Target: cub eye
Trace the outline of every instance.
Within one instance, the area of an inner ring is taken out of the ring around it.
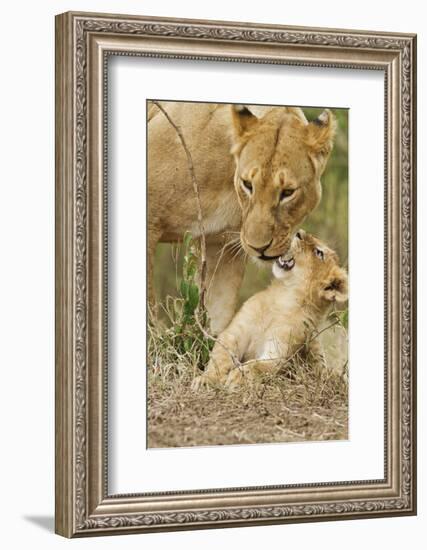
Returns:
[[[319,259],[323,261],[324,257],[324,252],[321,250],[317,248],[316,247],[314,251],[315,253],[315,254]]]
[[[246,180],[242,180],[242,183],[245,189],[251,194],[253,190],[253,186],[252,186],[251,182],[250,182]]]
[[[288,198],[294,194],[295,190],[293,189],[285,189],[281,191],[280,196],[280,201],[285,200],[283,199]]]

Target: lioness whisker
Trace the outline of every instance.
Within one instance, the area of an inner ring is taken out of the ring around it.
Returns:
[[[235,250],[233,256],[232,254],[231,260],[233,261],[238,258],[241,253],[244,253],[244,249],[239,245]]]

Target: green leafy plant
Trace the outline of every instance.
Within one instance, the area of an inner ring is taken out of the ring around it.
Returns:
[[[329,315],[329,319],[334,325],[338,325],[342,327],[347,333],[348,329],[348,323],[349,311],[347,306],[344,310],[333,309]]]
[[[214,344],[213,339],[206,337],[206,328],[208,324],[208,316],[205,308],[200,305],[200,292],[197,277],[199,261],[197,244],[190,233],[186,233],[183,240],[183,258],[182,277],[178,284],[179,297],[175,299],[169,305],[168,312],[174,335],[174,342],[177,352],[184,354],[191,354],[198,358],[197,365],[203,369],[209,359],[210,352]]]
[[[184,237],[183,244],[184,249],[183,268],[182,278],[180,282],[179,289],[180,295],[183,300],[182,323],[185,325],[194,323],[196,310],[199,304],[200,297],[199,288],[196,279],[198,259],[191,233],[186,233]]]
[[[348,318],[349,314],[348,309],[347,307],[345,310],[337,312],[337,316],[339,317],[341,325],[347,330],[348,330]]]

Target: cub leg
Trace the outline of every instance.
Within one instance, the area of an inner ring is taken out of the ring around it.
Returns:
[[[276,372],[278,369],[279,359],[264,359],[262,360],[255,360],[234,369],[230,371],[226,381],[226,385],[228,389],[232,390],[242,385],[245,381],[252,382],[258,377],[263,374],[272,373]]]
[[[235,250],[221,243],[207,243],[206,250],[206,258],[207,268],[206,279],[207,289],[206,304],[210,320],[210,326],[211,332],[215,335],[219,334],[228,326],[234,315],[237,303],[238,294],[243,278],[245,267],[245,261],[243,252],[235,254]]]
[[[244,355],[247,349],[249,342],[249,338],[246,327],[245,318],[244,306],[236,315],[226,330],[221,333],[217,340],[211,353],[210,359],[204,374],[194,379],[192,385],[193,390],[197,390],[206,385],[215,384],[221,384],[225,383],[229,372],[236,369]]]
[[[289,346],[286,342],[288,338],[288,334],[281,337],[276,337],[266,342],[262,357],[255,360],[249,361],[241,366],[230,371],[226,381],[226,385],[230,390],[234,389],[240,385],[245,381],[252,382],[258,377],[263,374],[273,374],[279,371],[284,361],[288,357],[289,351]]]
[[[312,340],[309,344],[308,349],[307,359],[309,363],[314,367],[327,368],[327,363],[325,354],[321,343],[318,338]]]
[[[239,363],[239,343],[236,337],[225,331],[218,339],[211,353],[211,357],[204,373],[200,376],[194,379],[192,385],[192,389],[198,391],[202,386],[220,384],[225,382],[228,374]]]

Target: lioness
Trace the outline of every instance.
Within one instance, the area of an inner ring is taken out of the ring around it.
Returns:
[[[230,387],[238,385],[246,376],[251,377],[262,372],[275,372],[285,360],[303,351],[313,360],[324,363],[324,358],[317,335],[333,303],[347,301],[347,272],[339,266],[337,254],[316,238],[300,230],[294,238],[287,255],[279,257],[273,265],[274,280],[267,289],[254,295],[246,301],[227,328],[219,337],[213,349],[209,363],[204,374],[193,381],[193,388],[198,389],[202,384],[217,383],[224,383]],[[236,366],[236,361],[247,363]]]
[[[247,107],[236,105],[176,102],[161,102],[171,119],[179,126],[192,157],[200,195],[204,230],[207,240],[207,305],[213,333],[218,333],[226,327],[234,314],[238,292],[244,273],[244,254],[236,254],[232,239],[240,234],[240,242],[246,254],[265,261],[274,260],[286,253],[296,229],[319,202],[321,195],[320,179],[332,148],[335,129],[335,117],[326,109],[319,118],[309,124],[300,108],[290,107],[271,108],[259,119]],[[186,155],[176,131],[158,107],[151,101],[148,108],[148,273],[150,303],[154,300],[153,281],[153,264],[157,242],[180,242],[186,232],[190,231],[195,238],[200,237],[197,204]],[[231,246],[227,246],[227,239],[231,239]]]

